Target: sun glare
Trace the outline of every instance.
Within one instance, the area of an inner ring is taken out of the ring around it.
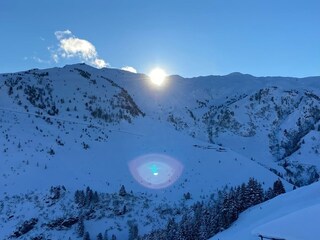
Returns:
[[[149,76],[152,83],[156,84],[156,85],[160,86],[164,83],[166,76],[166,74],[164,70],[160,68],[156,68],[152,70]]]

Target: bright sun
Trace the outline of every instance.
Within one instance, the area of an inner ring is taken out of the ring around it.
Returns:
[[[167,75],[163,69],[159,68],[154,68],[156,69],[153,69],[149,75],[151,82],[159,86],[161,86],[164,82]]]

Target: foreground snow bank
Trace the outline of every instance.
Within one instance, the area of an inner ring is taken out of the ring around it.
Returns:
[[[320,236],[320,230],[317,219],[320,214],[320,204],[316,204],[316,205],[305,208],[294,212],[260,226],[253,230],[253,234],[257,235],[261,234],[263,236],[270,236],[294,240],[306,239],[316,239],[316,236]]]
[[[316,239],[320,234],[320,230],[317,225],[318,221],[317,220],[320,213],[320,183],[318,182],[313,184],[279,196],[269,201],[256,206],[241,214],[239,218],[229,229],[214,236],[211,240],[225,240],[240,239],[257,240],[259,235],[277,238],[281,238],[293,240],[309,240]]]

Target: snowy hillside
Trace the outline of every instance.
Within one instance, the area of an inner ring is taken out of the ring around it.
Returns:
[[[106,230],[121,239],[127,239],[129,229],[139,227],[139,236],[157,229],[163,229],[172,216],[177,221],[183,220],[183,214],[198,201],[208,201],[218,195],[219,190],[234,187],[248,182],[250,177],[256,179],[266,192],[280,176],[287,190],[292,190],[292,184],[305,185],[317,180],[319,167],[320,109],[319,78],[296,79],[292,78],[260,78],[236,73],[225,76],[214,76],[185,79],[179,76],[168,77],[165,86],[158,87],[151,84],[147,76],[114,69],[95,69],[82,63],[65,67],[0,75],[0,129],[2,136],[0,140],[1,151],[0,156],[0,229],[0,238],[7,238],[16,232],[18,227],[24,224],[32,226],[31,230],[20,236],[28,238],[41,236],[62,239],[79,237],[74,226],[84,221],[85,228],[92,236]],[[84,193],[89,199],[83,206],[75,196],[76,191],[86,190],[88,186],[101,201],[93,200],[89,190]],[[156,158],[150,167],[142,165],[133,170],[136,159],[143,161],[150,156]],[[147,186],[134,176],[147,173]],[[168,188],[154,189],[153,184],[163,181]],[[118,191],[123,184],[129,195],[119,196]],[[162,159],[175,159],[166,165]]]
[[[279,239],[302,240],[308,240],[317,239],[320,233],[318,225],[320,193],[319,192],[320,184],[319,182],[296,190],[277,197],[271,200],[251,208],[242,214],[241,214],[239,218],[230,228],[223,232],[214,236],[211,240],[222,240],[241,239],[254,240],[259,239],[258,236],[260,235],[271,238]]]
[[[218,76],[190,79],[186,79],[187,82],[196,82],[196,84],[190,84],[188,89],[184,89],[194,101],[186,107],[180,107],[180,112],[172,111],[172,117],[169,118],[174,126],[187,132],[192,136],[220,145],[227,146],[270,169],[294,184],[299,186],[311,183],[318,179],[319,158],[320,118],[320,93],[319,88],[320,78],[306,78],[302,79],[273,77],[260,78],[236,73],[225,76]]]

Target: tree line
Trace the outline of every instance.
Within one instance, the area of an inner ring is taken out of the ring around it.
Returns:
[[[191,207],[190,211],[185,211],[178,223],[175,218],[171,218],[168,220],[165,228],[155,230],[148,234],[130,240],[140,239],[141,240],[155,240],[166,239],[189,240],[205,240],[226,229],[235,221],[237,220],[240,213],[253,206],[268,200],[286,192],[280,179],[274,182],[273,187],[264,192],[261,184],[255,178],[250,178],[248,182],[236,187],[227,188],[218,192],[217,197],[207,202],[197,202],[193,205]]]

